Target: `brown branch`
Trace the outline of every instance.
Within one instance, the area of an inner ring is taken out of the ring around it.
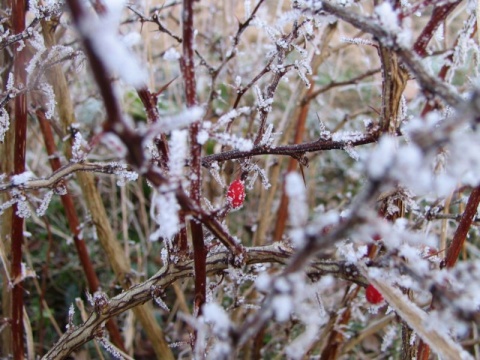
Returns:
[[[65,212],[70,230],[73,235],[73,241],[75,245],[79,259],[86,277],[90,293],[94,293],[100,289],[100,282],[95,272],[94,267],[90,258],[86,244],[81,237],[80,221],[75,210],[74,201],[68,190],[64,195],[61,195],[61,199]],[[43,110],[39,109],[36,112],[44,139],[47,153],[50,157],[51,170],[56,171],[61,168],[60,160],[55,155],[57,151],[50,123],[46,118]],[[106,326],[111,338],[113,344],[123,351],[126,352],[119,329],[114,321],[111,320],[107,322]]]
[[[12,297],[12,317],[11,322],[13,349],[13,357],[18,360],[24,359],[24,345],[23,301],[22,266],[22,257],[23,231],[24,219],[17,214],[17,204],[14,204],[12,214],[11,251],[12,255],[11,270],[11,274],[13,282]],[[14,108],[15,124],[14,167],[14,174],[22,174],[25,170],[27,126],[27,111],[26,94],[21,94],[15,98]],[[26,49],[20,50],[20,46],[15,46],[14,67],[14,83],[19,85],[26,86],[27,76],[25,66],[27,60],[26,53]],[[12,3],[12,21],[14,34],[22,33],[25,29],[26,2],[22,0],[14,0]]]
[[[255,7],[252,12],[248,19],[244,23],[239,22],[238,29],[235,35],[232,40],[232,46],[228,51],[227,55],[216,69],[213,68],[209,69],[212,75],[211,76],[210,93],[208,97],[209,101],[207,102],[211,105],[216,93],[215,88],[215,83],[218,76],[229,61],[235,57],[237,53],[237,48],[240,41],[240,38],[243,33],[248,27],[255,17],[256,14],[260,8],[264,1],[265,0],[260,0]],[[237,107],[239,101],[248,88],[247,87],[239,91],[234,107],[235,108]],[[202,62],[206,64],[206,62],[201,55],[197,51],[197,55],[202,59]],[[207,115],[211,113],[211,109],[207,109]],[[252,82],[250,86],[254,85]],[[268,70],[263,70],[266,72]]]
[[[194,61],[194,25],[193,20],[194,10],[193,5],[195,0],[183,0],[182,19],[183,56],[180,60],[180,64],[184,81],[186,103],[187,107],[193,107],[197,104],[196,93],[195,66]],[[205,246],[202,225],[196,221],[190,221],[195,268],[195,287],[194,314],[200,314],[202,306],[206,300],[206,256],[207,254]],[[201,124],[199,120],[190,125],[189,131],[191,168],[190,171],[190,196],[193,202],[197,207],[201,207],[201,186],[202,182],[201,163],[201,154],[202,146],[198,143],[197,138]]]
[[[366,78],[374,75],[380,72],[382,70],[379,68],[375,68],[377,69],[370,70],[351,79],[343,81],[332,81],[328,84],[319,89],[313,91],[305,97],[302,101],[302,105],[309,102],[315,98],[319,95],[328,91],[334,88],[344,86],[355,84],[362,80]]]
[[[92,216],[92,221],[95,226],[98,237],[109,263],[122,287],[126,290],[131,284],[133,279],[127,256],[118,242],[112,229],[102,200],[92,174],[81,171],[78,176],[85,200]],[[100,92],[104,99],[108,117],[104,127],[112,132],[117,131],[119,138],[124,141],[129,153],[128,159],[135,167],[143,166],[143,151],[141,137],[136,135],[129,126],[124,126],[122,117],[115,117],[122,115],[109,79],[110,74],[106,70],[99,57],[97,57],[88,39],[83,39],[87,55],[92,59],[92,65],[97,83],[100,87]],[[139,320],[147,335],[157,356],[164,359],[173,359],[173,353],[166,343],[163,332],[148,305],[134,308],[135,315]],[[52,70],[51,79],[58,105],[59,114],[65,130],[75,122],[74,111],[66,79],[60,68],[56,67]],[[83,3],[77,0],[72,0],[68,2],[74,21],[77,27],[85,14],[82,7]],[[44,38],[49,47],[54,46],[55,42],[51,28],[52,24],[42,23]],[[66,152],[70,153],[68,146]]]
[[[294,139],[294,144],[300,144],[303,140],[307,118],[310,107],[310,101],[321,93],[321,89],[314,92],[314,86],[311,85],[308,89],[303,90],[305,95],[304,95],[299,108],[295,113],[297,117]],[[276,221],[274,231],[273,240],[278,241],[282,239],[287,221],[289,200],[284,187],[283,187],[279,206],[277,212]],[[311,84],[312,80],[317,76],[318,69],[323,59],[322,52],[323,54],[329,45],[332,37],[337,27],[337,22],[332,23],[325,30],[321,40],[322,48],[318,55],[315,55],[312,60],[313,73],[307,77]],[[290,157],[286,173],[289,173],[295,170],[297,166],[297,161],[295,157]],[[334,87],[327,86],[322,89]]]
[[[195,272],[192,260],[184,260],[175,264],[171,263],[167,264],[151,278],[144,282],[133,287],[110,299],[101,310],[92,312],[86,322],[65,333],[43,358],[51,360],[64,358],[77,348],[95,337],[102,324],[108,319],[127,310],[151,300],[152,292],[160,293],[177,280],[193,277]],[[281,243],[266,246],[250,248],[245,251],[245,264],[250,265],[264,263],[273,263],[286,264],[293,254],[293,250]],[[357,272],[355,266],[342,262],[333,262],[329,260],[320,260],[311,264],[306,270],[307,274],[313,278],[331,274],[340,278],[364,284],[365,280]],[[230,254],[227,250],[209,255],[206,261],[206,273],[211,274],[222,274],[230,265]]]
[[[421,62],[421,58],[414,52],[399,45],[394,34],[389,32],[375,19],[371,17],[366,17],[335,5],[329,2],[322,2],[322,8],[316,13],[326,12],[331,14],[365,32],[372,34],[386,48],[392,49],[415,76],[417,81],[424,90],[431,94],[439,97],[452,107],[456,107],[465,102],[457,92],[447,84],[436,77],[429,74],[426,68]]]
[[[472,191],[467,202],[465,210],[458,225],[457,229],[455,233],[451,244],[448,250],[445,258],[442,265],[445,267],[450,268],[454,266],[457,260],[461,250],[465,242],[468,232],[477,213],[478,206],[480,202],[480,187],[475,187]]]
[[[414,52],[421,57],[425,57],[427,53],[427,46],[429,42],[435,33],[438,28],[450,13],[459,5],[461,1],[455,1],[457,2],[448,3],[444,5],[440,6],[435,6],[432,13],[431,17],[429,21],[418,37],[413,47]]]
[[[343,140],[334,140],[330,138],[321,138],[315,141],[296,145],[288,145],[272,147],[258,146],[249,151],[234,150],[206,156],[202,158],[202,166],[209,168],[213,162],[221,162],[234,159],[239,159],[253,156],[264,155],[276,155],[291,156],[296,158],[300,157],[305,153],[339,149],[343,149],[348,146],[354,147],[371,143],[376,142],[378,138],[378,134],[369,134],[351,135],[347,134]]]
[[[33,28],[39,23],[39,19],[35,17],[25,30],[7,37],[1,39],[0,42],[0,50],[2,50],[11,45],[17,42],[30,38],[33,34]]]
[[[149,17],[147,17],[134,8],[132,5],[127,5],[128,10],[129,9],[139,17],[140,21],[143,25],[144,22],[150,22],[155,24],[158,26],[158,30],[168,35],[174,39],[179,43],[182,43],[182,39],[176,35],[174,34],[169,30],[161,23],[157,13],[155,12]]]
[[[123,166],[118,164],[113,163],[109,164],[97,163],[80,162],[78,163],[70,163],[59,168],[46,178],[42,179],[33,179],[17,185],[12,182],[3,184],[0,184],[0,192],[4,192],[14,188],[17,188],[23,190],[32,190],[44,188],[53,188],[59,185],[64,180],[71,175],[77,172],[95,172],[109,174],[114,174],[118,171],[124,170]]]

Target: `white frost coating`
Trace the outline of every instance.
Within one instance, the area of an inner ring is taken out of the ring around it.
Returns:
[[[213,128],[215,129],[219,128],[228,124],[235,118],[242,114],[246,114],[250,111],[250,107],[242,107],[240,108],[231,110],[225,114],[220,117],[215,124]]]
[[[61,9],[63,7],[64,1],[62,0],[30,0],[28,1],[29,5],[29,10],[33,13],[35,17],[40,19],[44,17],[43,13],[51,13]]]
[[[292,227],[299,227],[305,225],[308,219],[308,209],[305,185],[301,176],[301,175],[295,172],[292,172],[286,175],[286,193],[289,198],[289,217]]]
[[[174,193],[171,191],[163,193],[155,192],[152,199],[151,215],[152,219],[160,226],[155,232],[151,234],[150,239],[152,241],[156,241],[163,237],[167,241],[171,241],[172,237],[180,230],[180,223],[178,215],[180,208]]]
[[[114,172],[117,177],[117,185],[120,186],[125,186],[128,180],[129,181],[136,181],[138,178],[138,173],[134,171],[131,171],[127,170],[127,166],[128,165],[115,162],[109,164],[113,167],[116,168]]]
[[[304,332],[300,335],[290,344],[286,347],[285,352],[288,358],[294,360],[299,359],[303,359],[306,353],[317,338],[320,330],[319,326],[315,324],[308,324]]]
[[[368,160],[367,167],[367,171],[370,177],[375,180],[380,179],[387,172],[395,158],[396,144],[394,138],[387,136],[383,136],[380,140],[378,145],[376,149],[372,152]]]
[[[213,177],[217,182],[220,186],[221,188],[225,188],[226,185],[222,177],[221,177],[219,172],[220,168],[218,164],[218,162],[213,162],[210,167],[210,172]]]
[[[265,272],[261,272],[255,281],[255,285],[258,290],[262,292],[268,292],[271,287],[272,282],[271,278],[269,274]]]
[[[4,108],[1,108],[0,111],[0,142],[3,142],[4,140],[5,134],[6,134],[8,130],[10,125],[10,121],[8,113]]]
[[[163,59],[170,62],[175,62],[179,60],[181,56],[179,52],[177,52],[175,48],[171,47],[165,53],[164,52]]]
[[[398,153],[395,160],[395,165],[391,170],[391,176],[395,178],[412,191],[417,194],[422,194],[427,193],[432,190],[432,185],[433,175],[429,168],[429,164],[424,161],[423,153],[419,147],[412,143],[407,145],[402,146],[398,149]]]
[[[188,134],[187,130],[174,130],[171,135],[171,138],[169,142],[170,151],[169,164],[169,168],[170,174],[172,178],[177,180],[181,178],[183,174],[183,169],[185,165],[185,160],[188,152],[187,143]]]
[[[241,76],[236,76],[235,79],[235,86],[236,88],[240,88],[242,81],[242,80]]]
[[[135,59],[118,34],[118,30],[121,13],[124,5],[124,1],[116,0],[109,0],[105,2],[108,9],[106,14],[97,18],[91,16],[83,20],[79,27],[81,32],[91,43],[96,53],[106,65],[110,72],[117,74],[128,84],[137,87],[141,87],[146,83],[147,77],[146,68],[140,66],[139,62]]]
[[[10,72],[8,76],[8,78],[6,86],[6,90],[8,91],[12,91],[14,88],[14,76],[13,72]]]
[[[26,196],[20,192],[16,189],[11,190],[11,196],[15,198],[15,203],[17,204],[17,208],[16,215],[20,217],[25,219],[30,217],[31,213]]]
[[[270,146],[273,142],[274,141],[273,137],[271,137],[273,129],[273,124],[269,124],[267,128],[262,136],[261,140],[259,144],[261,146]]]
[[[80,132],[78,131],[77,130],[74,137],[74,141],[72,147],[72,156],[71,161],[76,163],[84,161],[86,157],[86,154],[83,149],[83,146],[85,142]]]
[[[393,33],[395,33],[401,30],[399,23],[397,14],[394,10],[389,2],[384,2],[379,5],[375,7],[375,12],[379,18],[380,21],[385,28],[387,30]]]
[[[244,1],[245,15],[245,19],[248,19],[251,15],[251,0],[246,0]]]
[[[341,242],[343,243],[338,244],[337,247],[339,254],[344,258],[348,265],[349,264],[355,264],[366,256],[368,252],[368,247],[366,246],[359,246],[358,248],[354,248],[354,245],[351,243]]]
[[[227,335],[229,330],[231,326],[231,322],[229,317],[227,313],[221,306],[216,303],[210,302],[212,303],[206,303],[203,307],[203,316],[206,323],[210,324],[215,335],[223,338]]]
[[[161,120],[156,123],[152,125],[149,131],[147,142],[157,135],[161,133],[166,133],[170,132],[174,130],[182,129],[187,127],[194,122],[199,120],[203,117],[204,111],[203,107],[198,106],[194,106],[184,110],[178,114],[173,116],[162,116]]]
[[[383,337],[382,345],[381,346],[381,351],[384,352],[392,345],[396,337],[397,333],[397,328],[395,325],[392,325],[388,326]]]
[[[33,173],[29,171],[27,171],[17,175],[13,175],[11,178],[11,181],[14,186],[17,186],[25,184],[28,181],[33,177]]]
[[[274,313],[275,319],[280,322],[284,322],[289,319],[294,307],[292,300],[290,296],[285,294],[280,294],[282,295],[277,295],[273,298],[272,303],[272,309]]]
[[[197,142],[202,145],[206,143],[209,137],[209,135],[207,131],[202,129],[202,131],[201,129],[197,135]]]
[[[125,358],[122,355],[115,346],[108,341],[105,337],[97,337],[97,340],[103,347],[112,357],[116,359],[122,360]]]
[[[39,207],[36,211],[36,213],[39,217],[43,216],[48,208],[49,205],[52,197],[54,193],[52,190],[49,190],[45,195]]]
[[[44,43],[43,37],[36,31],[35,32],[34,30],[33,35],[29,40],[30,45],[36,50],[38,50],[36,52],[32,57],[29,63],[25,69],[28,74],[31,75],[37,67],[37,66],[41,59],[42,55],[46,50]]]
[[[11,199],[1,204],[0,205],[0,214],[1,216],[4,212],[6,210],[12,206],[12,205],[16,203],[16,199]]]
[[[124,158],[127,154],[127,149],[125,145],[120,138],[116,135],[110,132],[106,132],[101,138],[101,142],[109,149],[118,157],[120,158]]]
[[[305,233],[303,228],[307,222],[308,218],[308,209],[305,185],[301,176],[297,172],[292,172],[286,175],[286,193],[289,198],[288,208],[289,212],[289,218],[292,228],[289,234],[293,244],[296,247],[301,247],[304,243]]]
[[[251,140],[237,137],[237,136],[224,133],[222,134],[216,134],[215,137],[218,141],[220,143],[223,145],[229,145],[236,149],[240,150],[241,151],[249,151],[254,148],[253,147],[253,143]]]
[[[41,90],[42,90],[46,97],[46,107],[47,111],[45,112],[45,116],[47,119],[51,119],[54,114],[55,110],[55,107],[57,103],[55,99],[55,96],[53,88],[50,84],[44,82],[41,86]]]

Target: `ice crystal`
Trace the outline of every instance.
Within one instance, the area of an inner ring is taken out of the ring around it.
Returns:
[[[156,241],[162,238],[170,243],[171,239],[180,229],[180,224],[178,214],[180,207],[173,191],[164,191],[160,190],[155,193],[152,199],[151,216],[159,227],[155,232],[151,234],[150,239],[152,241]]]
[[[49,191],[45,194],[43,199],[40,205],[36,211],[37,216],[41,217],[42,216],[43,216],[48,208],[49,205],[51,200],[54,193],[51,189],[50,191]]]
[[[76,163],[79,162],[83,162],[85,159],[87,154],[86,153],[83,149],[86,144],[86,143],[83,138],[83,137],[79,131],[75,131],[74,139],[72,147],[72,156],[71,161]]]
[[[9,128],[10,124],[10,119],[8,113],[4,108],[0,108],[0,142],[3,143],[4,141],[5,135],[7,132]]]
[[[180,179],[183,174],[183,170],[185,166],[186,158],[188,150],[187,144],[188,132],[187,130],[174,130],[171,135],[171,138],[169,142],[170,149],[169,168],[169,172],[173,179]]]
[[[163,58],[164,60],[172,62],[175,62],[179,60],[181,56],[175,48],[171,47],[164,53]]]
[[[45,95],[47,100],[46,103],[46,107],[47,111],[45,112],[45,116],[47,119],[51,119],[54,114],[55,110],[56,103],[55,96],[53,88],[50,84],[46,83],[41,84],[41,89]]]

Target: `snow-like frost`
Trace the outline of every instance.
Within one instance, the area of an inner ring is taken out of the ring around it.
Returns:
[[[11,178],[12,185],[17,186],[25,184],[28,181],[33,177],[33,173],[29,171],[26,171],[20,174],[14,175]]]
[[[305,225],[308,219],[308,209],[306,193],[306,187],[300,174],[294,172],[290,172],[286,177],[286,188],[285,186],[286,193],[289,198],[289,218],[290,222],[293,227],[300,227]]]
[[[172,62],[175,62],[179,60],[181,56],[180,54],[175,48],[171,47],[164,53],[163,58],[164,60]]]
[[[272,301],[272,309],[274,313],[275,319],[279,322],[284,322],[288,320],[294,308],[294,305],[290,296],[285,294],[278,294],[280,295],[275,295]]]
[[[147,80],[147,75],[146,68],[141,66],[124,44],[118,33],[118,28],[121,14],[125,1],[121,0],[109,0],[105,2],[108,10],[106,14],[96,18],[92,16],[84,19],[80,24],[80,30],[85,37],[90,41],[96,53],[106,65],[110,72],[119,76],[128,84],[137,87],[143,86]]]
[[[47,119],[51,119],[55,112],[55,108],[57,103],[55,99],[55,96],[53,88],[50,84],[46,83],[42,83],[41,88],[42,91],[45,95],[47,100],[46,101],[46,107],[47,111],[45,112],[45,116]]]
[[[155,232],[151,234],[150,239],[152,241],[156,241],[160,238],[164,238],[166,241],[170,241],[173,237],[180,229],[180,223],[178,213],[180,207],[173,191],[168,191],[162,192],[161,190],[154,193],[152,200],[152,204],[150,212],[151,216],[159,227]]]
[[[36,211],[38,217],[39,215],[39,217],[43,216],[48,208],[49,205],[52,197],[54,193],[54,191],[50,190],[45,195],[40,205]]]
[[[5,135],[7,132],[9,128],[10,124],[10,119],[7,111],[3,108],[1,108],[0,111],[0,142],[3,143]]]
[[[177,115],[167,116],[162,116],[160,120],[156,123],[151,125],[148,135],[144,141],[147,143],[154,137],[162,133],[166,133],[170,132],[174,130],[183,129],[187,127],[193,123],[200,120],[204,113],[204,109],[199,106],[194,106],[184,110]]]
[[[231,326],[231,322],[229,317],[226,311],[217,303],[212,302],[204,304],[203,309],[203,315],[206,323],[211,324],[214,334],[218,336],[223,337],[227,336],[229,330]]]
[[[185,165],[185,161],[187,154],[188,150],[187,146],[188,130],[173,130],[171,136],[169,143],[170,150],[169,165],[169,172],[173,179],[180,179],[183,174],[183,169]]]
[[[385,28],[390,32],[395,33],[401,30],[399,23],[398,16],[392,6],[390,2],[382,2],[381,4],[375,7],[375,12],[379,18],[380,21]]]
[[[380,140],[377,147],[370,155],[367,165],[367,171],[370,177],[375,180],[382,178],[386,173],[391,166],[393,161],[395,157],[396,147],[396,143],[395,139],[390,136],[383,136]]]
[[[75,131],[74,139],[72,147],[72,156],[71,161],[76,163],[81,162],[85,160],[87,154],[86,153],[83,149],[83,147],[87,145],[83,138],[83,137],[79,131]]]

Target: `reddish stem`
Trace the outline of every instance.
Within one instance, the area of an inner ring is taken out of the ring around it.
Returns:
[[[461,1],[456,1],[458,2],[448,3],[442,6],[436,7],[434,9],[431,17],[429,21],[417,39],[413,47],[414,51],[421,57],[425,57],[427,53],[427,46],[429,42],[438,28],[445,19]]]
[[[100,287],[100,282],[96,274],[88,252],[87,247],[80,234],[80,223],[75,208],[72,196],[68,192],[60,197],[67,217],[70,230],[73,235],[73,239],[79,259],[86,277],[90,292],[95,293]],[[52,170],[57,171],[61,166],[60,160],[55,155],[57,151],[50,123],[46,118],[44,111],[39,109],[36,112],[44,139]],[[113,344],[125,352],[126,350],[119,330],[115,322],[111,319],[105,324],[110,335]]]
[[[187,105],[189,107],[197,105],[196,94],[196,86],[194,62],[194,42],[193,9],[193,0],[184,0],[183,5],[182,17],[183,23],[183,56],[180,61],[185,87],[185,94]],[[206,297],[206,257],[207,253],[205,248],[202,225],[199,222],[191,220],[190,224],[194,254],[195,276],[195,291],[194,310],[196,314],[201,314],[201,307],[205,301]],[[196,121],[190,127],[189,131],[190,145],[191,173],[190,177],[191,181],[190,194],[192,200],[199,208],[201,205],[201,146],[196,139],[202,122]]]
[[[446,257],[443,263],[444,267],[450,268],[454,266],[457,260],[461,250],[464,244],[470,228],[473,222],[473,220],[477,212],[477,209],[480,202],[480,186],[473,189],[471,193],[467,202],[465,210],[459,222],[457,229],[455,233],[451,244],[447,252]]]
[[[24,359],[24,337],[23,314],[23,289],[21,280],[22,272],[22,256],[23,230],[24,218],[17,216],[17,206],[16,203],[13,207],[12,217],[11,248],[12,255],[11,274],[14,283],[12,291],[12,325],[13,357],[16,359]],[[27,129],[27,110],[26,97],[23,92],[15,98],[15,107],[14,111],[15,121],[14,169],[14,174],[22,174],[25,170],[26,135]],[[25,69],[26,55],[25,49],[19,51],[19,44],[14,49],[14,80],[16,86],[26,86],[26,73]],[[22,0],[14,0],[12,4],[12,19],[13,29],[15,34],[21,33],[25,28],[25,17],[26,3]]]
[[[455,264],[465,241],[469,230],[472,224],[477,211],[478,206],[480,202],[480,187],[476,187],[472,191],[470,195],[464,212],[463,213],[451,244],[448,250],[445,258],[442,264],[443,267],[452,268]],[[422,360],[428,360],[430,356],[430,346],[421,340],[418,347],[417,359]],[[433,309],[433,302],[430,308]]]

